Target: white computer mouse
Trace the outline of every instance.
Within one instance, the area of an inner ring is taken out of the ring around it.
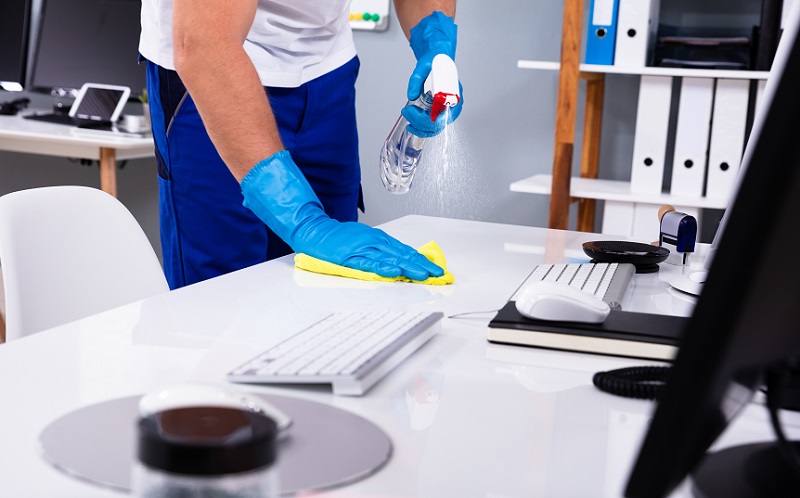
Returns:
[[[164,388],[144,395],[139,402],[139,414],[144,417],[159,412],[171,409],[201,406],[229,407],[248,410],[266,415],[276,422],[278,430],[278,438],[285,437],[292,423],[291,417],[282,410],[267,401],[262,397],[239,391],[226,385],[211,383],[194,382],[180,384]]]
[[[610,306],[600,298],[565,283],[547,282],[538,281],[526,285],[517,296],[515,304],[517,309],[522,315],[530,318],[543,320],[594,323],[601,323],[607,318],[611,310]]]

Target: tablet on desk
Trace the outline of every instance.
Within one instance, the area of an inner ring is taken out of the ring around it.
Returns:
[[[92,83],[84,83],[70,111],[69,116],[74,118],[104,122],[115,122],[119,117],[130,94],[130,88],[124,86],[108,85]]]

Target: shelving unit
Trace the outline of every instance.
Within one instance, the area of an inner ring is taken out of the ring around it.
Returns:
[[[605,74],[628,74],[632,75],[753,80],[767,80],[769,71],[723,70],[662,67],[627,67],[585,64],[581,62],[581,41],[583,34],[583,0],[564,0],[561,55],[561,61],[548,61],[518,60],[518,68],[559,72],[559,83],[554,153],[552,174],[535,175],[512,183],[510,189],[514,192],[551,195],[549,228],[569,229],[569,207],[572,202],[578,202],[577,230],[594,232],[596,200],[605,201],[602,232],[622,234],[619,230],[627,224],[647,223],[654,226],[658,207],[663,204],[670,204],[683,211],[698,217],[701,209],[724,209],[728,200],[702,197],[684,197],[667,194],[656,195],[631,192],[630,182],[597,179],[605,82]],[[579,177],[572,177],[572,165],[578,96],[578,86],[581,79],[586,81],[582,148]],[[652,213],[652,219],[644,220],[643,213]],[[628,219],[611,220],[612,215]],[[642,220],[633,220],[633,216],[641,216]]]
[[[629,182],[614,180],[573,177],[571,183],[570,196],[574,198],[617,201],[621,202],[662,205],[667,204],[693,207],[703,209],[722,209],[726,207],[726,201],[722,199],[675,196],[667,193],[663,193],[659,195],[631,192]],[[529,177],[511,184],[510,191],[535,194],[551,194],[552,176],[546,173]]]
[[[591,178],[573,177],[570,182],[570,197],[584,203],[604,201],[605,209],[600,233],[623,235],[635,235],[652,232],[655,237],[658,209],[665,204],[669,204],[679,211],[692,215],[700,222],[700,209],[725,209],[726,200],[703,197],[686,197],[663,193],[659,195],[631,192],[630,182],[624,181]],[[510,190],[516,192],[547,195],[552,193],[552,174],[538,174],[510,184]],[[586,222],[592,224],[581,231],[593,231],[593,219]]]
[[[586,64],[580,63],[579,67],[580,73],[622,74],[681,77],[696,77],[722,79],[743,79],[766,80],[770,73],[766,71],[724,70],[663,67],[645,67],[634,69],[623,67]],[[560,71],[560,62],[548,61],[518,60],[517,68],[525,69]]]

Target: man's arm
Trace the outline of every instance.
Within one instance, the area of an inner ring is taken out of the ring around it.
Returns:
[[[283,149],[276,123],[258,75],[243,46],[256,12],[257,0],[175,0],[173,10],[173,34],[175,66],[178,73],[194,101],[211,139],[225,163],[239,182],[255,164]]]
[[[457,27],[454,22],[456,0],[394,0],[395,10],[417,61],[409,79],[406,95],[409,102],[414,101],[420,97],[433,68],[433,61],[442,54],[455,61],[457,38]],[[441,113],[432,121],[433,114],[415,105],[406,105],[400,112],[409,123],[406,130],[419,137],[433,137],[442,131],[446,125],[456,120],[460,114],[463,104],[463,91],[459,82],[459,88],[447,92],[452,93],[458,92],[458,102],[446,113]]]
[[[257,0],[173,0],[173,39],[176,70],[193,98],[210,137],[222,158],[242,187],[244,205],[296,251],[338,264],[388,277],[404,276],[416,280],[442,275],[443,270],[416,251],[381,231],[360,223],[341,223],[328,217],[312,188],[282,144],[275,120],[256,70],[242,47],[257,12]]]
[[[455,18],[456,0],[394,0],[395,10],[400,24],[407,38],[410,38],[410,30],[419,23],[420,20],[435,11],[440,11],[452,18]]]

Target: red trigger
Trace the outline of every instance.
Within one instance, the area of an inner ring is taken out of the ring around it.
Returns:
[[[446,104],[447,96],[442,92],[435,94],[431,110],[431,120],[436,121],[437,117],[444,111],[446,107],[445,102]]]

